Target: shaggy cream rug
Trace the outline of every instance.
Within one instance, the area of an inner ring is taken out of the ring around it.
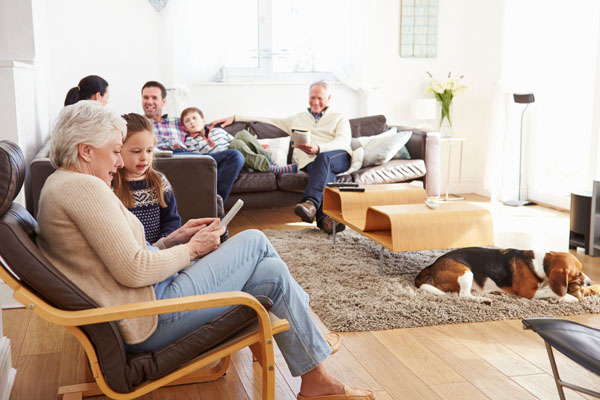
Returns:
[[[454,294],[439,297],[415,288],[414,281],[415,275],[447,250],[394,253],[385,250],[384,276],[379,276],[379,245],[348,229],[338,234],[334,245],[331,237],[315,228],[311,229],[285,231],[265,230],[267,235],[295,278],[310,296],[312,308],[330,330],[340,332],[381,330],[442,324],[570,315],[596,313],[600,310],[600,296],[591,296],[578,303],[563,303],[553,299],[531,300],[504,294],[486,294],[483,302],[462,298]]]

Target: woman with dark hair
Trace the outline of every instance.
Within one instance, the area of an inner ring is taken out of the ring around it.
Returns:
[[[95,100],[104,106],[108,103],[109,94],[107,81],[99,76],[95,75],[90,75],[80,80],[77,86],[70,89],[66,96],[64,103],[65,106],[74,104],[81,100]]]

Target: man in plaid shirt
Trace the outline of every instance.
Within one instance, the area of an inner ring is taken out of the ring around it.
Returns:
[[[178,117],[170,117],[166,114],[162,115],[162,109],[166,102],[167,92],[165,86],[156,81],[150,81],[145,83],[142,89],[142,105],[145,116],[153,122],[154,126],[154,132],[158,142],[158,149],[171,150],[178,153],[190,153],[185,144],[185,135]],[[214,158],[217,163],[217,192],[222,198],[224,203],[227,201],[233,185],[243,167],[245,160],[243,155],[237,150],[229,149],[220,152],[208,155]]]

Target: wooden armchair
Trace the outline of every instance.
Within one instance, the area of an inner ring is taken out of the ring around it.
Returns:
[[[46,259],[36,246],[35,237],[36,221],[23,207],[13,201],[21,189],[25,175],[25,160],[18,146],[8,141],[0,141],[0,278],[14,290],[13,297],[45,320],[65,327],[83,346],[94,382],[58,388],[60,394],[64,395],[63,399],[78,399],[103,393],[113,399],[134,399],[163,386],[213,380],[222,376],[228,368],[231,354],[249,345],[262,367],[263,399],[274,399],[275,381],[273,334],[289,329],[288,321],[279,319],[267,311],[273,303],[266,297],[255,297],[242,292],[229,292],[108,307],[100,307],[72,283]],[[186,336],[158,351],[138,354],[126,353],[124,342],[115,321],[123,319],[209,307],[233,306],[224,314]]]

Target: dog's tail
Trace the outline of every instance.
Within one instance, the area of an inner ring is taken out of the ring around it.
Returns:
[[[425,283],[432,279],[432,264],[424,269],[416,276],[415,281],[415,286],[418,288]]]

